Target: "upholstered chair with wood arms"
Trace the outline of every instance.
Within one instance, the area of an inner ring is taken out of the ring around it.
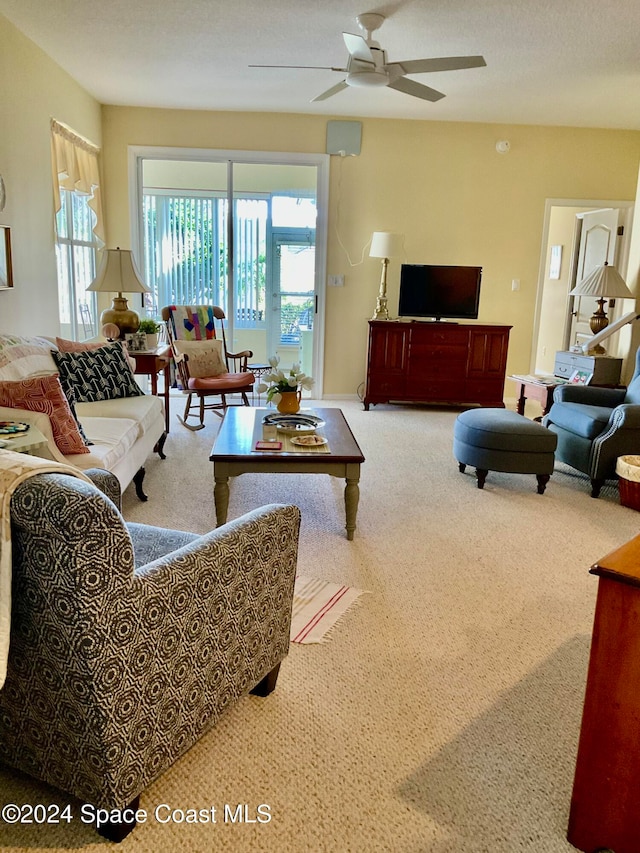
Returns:
[[[564,385],[555,388],[552,407],[542,422],[559,437],[555,458],[588,475],[591,481],[592,497],[597,498],[606,480],[615,478],[616,461],[619,456],[640,453],[640,348],[636,354],[635,372],[627,389],[608,388],[592,386]]]
[[[115,476],[103,471],[96,477],[114,500],[89,482],[63,474],[37,474],[19,485],[11,499],[13,597],[7,678],[0,692],[0,761],[98,808],[118,811],[137,802],[144,789],[187,751],[233,702],[249,692],[265,695],[273,689],[281,662],[288,653],[300,514],[295,506],[270,505],[256,510],[203,536],[124,522],[116,505],[121,493]],[[98,831],[112,840],[119,840],[134,827],[107,824]]]
[[[227,395],[239,394],[243,405],[250,405],[247,394],[253,389],[255,377],[248,369],[248,360],[254,355],[250,349],[237,353],[227,351],[224,322],[225,314],[221,307],[204,305],[194,306],[172,306],[162,308],[161,315],[166,327],[179,380],[187,399],[183,418],[178,417],[182,424],[193,431],[204,428],[204,410],[211,410],[222,417],[228,405]],[[199,423],[194,426],[188,423],[189,417],[199,417]],[[218,402],[204,402],[211,397],[220,397]],[[191,405],[194,396],[199,400],[197,404]]]

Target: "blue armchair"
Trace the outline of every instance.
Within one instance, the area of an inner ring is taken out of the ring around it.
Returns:
[[[597,498],[605,481],[614,478],[617,458],[622,455],[640,453],[640,347],[636,353],[635,372],[627,389],[622,389],[588,386],[564,385],[555,389],[552,407],[542,422],[559,437],[555,458],[588,475],[592,486],[591,496]]]

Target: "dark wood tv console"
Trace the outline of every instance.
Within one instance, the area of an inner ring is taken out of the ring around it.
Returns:
[[[365,411],[372,404],[391,402],[408,402],[458,404],[477,404],[493,407],[504,407],[503,399],[509,334],[511,326],[469,323],[384,321],[370,320],[369,325],[367,372],[363,402]]]

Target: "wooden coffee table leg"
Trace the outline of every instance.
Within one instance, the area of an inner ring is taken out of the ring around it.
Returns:
[[[346,483],[344,495],[345,500],[346,522],[347,540],[353,540],[356,527],[356,521],[359,498],[359,466],[354,466],[348,465],[347,470]]]
[[[214,489],[214,500],[216,516],[216,526],[219,527],[226,523],[228,510],[229,498],[229,476],[219,476],[214,473],[214,478],[215,482]]]

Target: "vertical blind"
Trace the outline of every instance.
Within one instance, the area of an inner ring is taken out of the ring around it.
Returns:
[[[157,314],[162,306],[172,304],[217,304],[229,315],[228,274],[229,270],[228,215],[228,199],[211,194],[175,194],[144,192],[144,250],[145,280],[152,289],[154,304],[152,309]],[[268,202],[264,199],[235,199],[234,204],[234,254],[235,274],[232,298],[235,326],[247,328],[263,327],[265,320],[265,245]]]

